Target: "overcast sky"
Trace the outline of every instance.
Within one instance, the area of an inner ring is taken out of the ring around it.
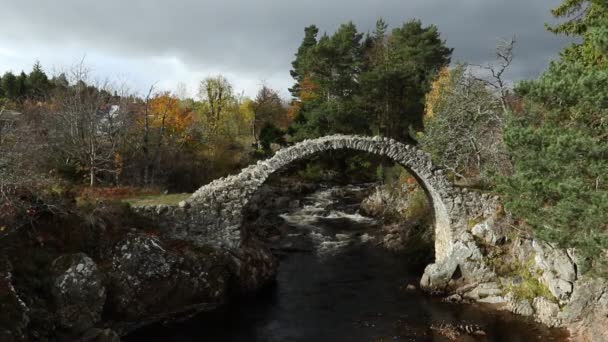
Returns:
[[[342,22],[353,21],[362,32],[372,31],[377,18],[382,17],[393,27],[413,18],[421,19],[424,25],[436,24],[448,46],[455,48],[453,60],[481,64],[492,61],[496,40],[513,36],[517,37],[516,60],[508,77],[513,80],[536,77],[567,41],[546,31],[543,24],[551,20],[549,12],[561,0],[242,0],[0,0],[0,72],[28,70],[37,59],[49,73],[69,67],[86,56],[86,64],[92,68],[97,78],[110,78],[126,81],[133,90],[142,93],[154,82],[159,88],[174,89],[178,82],[184,82],[193,96],[199,81],[209,75],[224,74],[238,90],[252,97],[263,82],[280,91],[286,98],[292,81],[289,75],[290,64],[307,25],[316,24],[322,31],[333,32]]]

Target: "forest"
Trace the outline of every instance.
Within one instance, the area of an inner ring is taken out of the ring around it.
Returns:
[[[373,32],[360,33],[353,22],[342,24],[333,33],[321,33],[315,25],[307,26],[289,72],[294,80],[289,99],[282,98],[278,90],[262,85],[254,99],[238,94],[228,79],[219,74],[201,80],[196,96],[190,99],[179,92],[160,91],[152,84],[147,94],[139,95],[111,80],[95,81],[84,61],[51,76],[39,62],[28,72],[5,71],[0,80],[0,227],[4,229],[1,219],[32,218],[32,200],[40,207],[52,208],[54,196],[119,196],[123,193],[191,192],[214,179],[230,174],[256,161],[271,156],[277,149],[305,139],[336,133],[384,136],[419,146],[447,169],[454,182],[502,196],[507,210],[517,218],[517,228],[563,246],[578,248],[588,258],[589,268],[601,272],[605,269],[599,257],[608,246],[608,5],[602,1],[566,0],[551,13],[562,22],[546,28],[554,33],[579,38],[557,55],[540,77],[511,85],[504,77],[518,49],[514,39],[498,42],[495,64],[484,66],[451,63],[452,49],[443,41],[438,27],[413,19],[393,28],[380,18]],[[346,156],[345,170],[363,169],[370,166],[358,158]],[[319,159],[309,173],[320,170],[332,161]],[[365,172],[382,179],[382,166]]]

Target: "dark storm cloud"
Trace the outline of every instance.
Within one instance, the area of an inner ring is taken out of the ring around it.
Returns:
[[[500,37],[516,36],[518,41],[516,62],[509,77],[516,79],[536,76],[565,41],[545,31],[543,24],[550,20],[549,9],[558,4],[560,0],[464,0],[460,1],[448,0],[301,0],[297,1],[275,0],[158,1],[154,0],[56,0],[3,0],[0,30],[0,46],[44,44],[60,51],[63,46],[81,47],[84,51],[92,49],[118,57],[141,59],[143,64],[148,57],[176,57],[191,70],[226,70],[252,78],[263,79],[280,75],[288,79],[290,63],[302,36],[303,27],[314,23],[324,31],[331,32],[341,23],[351,20],[364,32],[373,30],[376,19],[382,17],[393,26],[418,17],[425,24],[437,25],[448,45],[455,48],[454,61],[485,63],[493,59],[493,48]]]

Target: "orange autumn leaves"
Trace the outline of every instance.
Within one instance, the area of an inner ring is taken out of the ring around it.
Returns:
[[[151,128],[163,130],[165,135],[179,139],[188,139],[188,128],[193,124],[194,118],[194,114],[192,110],[186,106],[182,105],[179,99],[168,92],[162,92],[150,99],[148,111],[149,124]],[[141,125],[145,124],[143,119],[139,121]]]
[[[300,101],[293,101],[288,109],[287,116],[288,124],[295,120],[296,117],[302,106],[302,103],[312,101],[319,97],[318,91],[320,86],[316,85],[310,76],[306,75],[299,83],[299,95]]]

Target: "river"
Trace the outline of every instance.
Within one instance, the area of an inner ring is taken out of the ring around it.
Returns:
[[[129,336],[126,341],[337,341],[565,341],[562,331],[547,328],[519,316],[477,305],[443,303],[439,298],[432,298],[415,289],[406,289],[409,284],[417,285],[424,266],[406,253],[396,254],[377,247],[369,238],[378,227],[380,223],[357,214],[360,186],[325,188],[304,198],[300,206],[280,215],[289,225],[290,233],[274,247],[281,261],[275,285],[254,296],[240,298],[218,311],[199,315],[185,322],[168,326],[157,325],[143,329]],[[455,339],[450,339],[450,332],[455,330],[462,334]],[[463,327],[469,327],[478,333],[469,334],[463,333]]]

